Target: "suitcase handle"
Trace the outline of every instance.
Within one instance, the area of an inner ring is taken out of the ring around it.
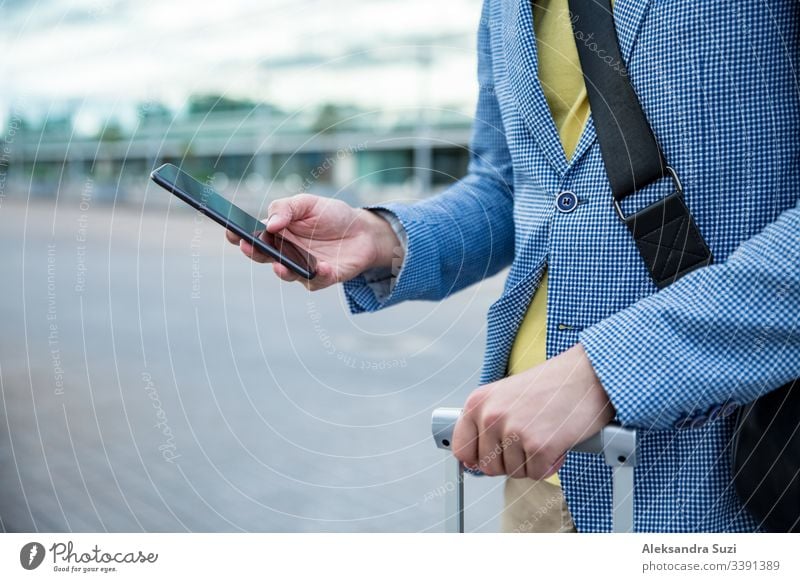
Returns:
[[[598,454],[602,454],[607,465],[612,468],[613,486],[613,515],[612,520],[614,532],[633,532],[634,514],[633,492],[634,486],[634,469],[638,462],[638,436],[636,430],[624,428],[616,424],[610,424],[591,437],[573,447],[572,451]],[[464,533],[464,469],[461,463],[455,459],[447,459],[445,466],[445,495],[446,499],[445,532]],[[461,412],[461,408],[437,408],[432,414],[432,432],[437,448],[451,450],[454,429]]]

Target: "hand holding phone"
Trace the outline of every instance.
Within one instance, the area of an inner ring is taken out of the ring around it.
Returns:
[[[403,261],[403,250],[391,226],[382,218],[372,211],[353,208],[343,201],[306,194],[299,194],[294,196],[273,201],[268,208],[267,232],[285,234],[302,246],[309,249],[317,258],[317,276],[311,281],[305,281],[239,236],[231,232],[226,233],[231,244],[239,245],[243,253],[255,261],[265,263],[272,262],[274,272],[282,279],[288,281],[299,280],[313,291],[354,278],[370,268],[381,266],[390,267]]]
[[[372,211],[353,208],[339,200],[303,194],[276,200],[269,205],[267,226],[206,186],[171,164],[165,164],[150,174],[154,181],[184,201],[227,228],[227,238],[253,260],[262,263],[272,263],[274,272],[282,279],[288,281],[299,280],[311,290],[321,289],[353,278],[373,267],[384,266],[392,267],[393,261],[403,261],[403,249],[389,224]]]

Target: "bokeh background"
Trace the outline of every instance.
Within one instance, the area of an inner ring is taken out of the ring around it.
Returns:
[[[0,531],[441,531],[445,456],[432,446],[429,415],[436,406],[460,405],[477,383],[483,348],[485,311],[500,294],[502,274],[439,303],[405,304],[377,314],[350,316],[339,288],[314,293],[276,280],[268,267],[250,262],[224,241],[223,231],[147,181],[150,170],[165,161],[177,164],[261,217],[271,199],[306,191],[360,205],[391,200],[411,202],[434,194],[465,174],[476,90],[474,50],[480,0],[326,1],[229,0],[223,4],[170,0],[0,0],[0,323]],[[468,530],[496,531],[503,479],[481,478],[468,482]]]

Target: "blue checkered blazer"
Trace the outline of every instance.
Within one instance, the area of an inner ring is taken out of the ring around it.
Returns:
[[[362,276],[344,285],[353,312],[376,310],[409,299],[439,300],[511,264],[503,295],[489,308],[486,352],[482,383],[503,378],[511,345],[546,264],[549,269],[547,352],[550,357],[581,341],[623,424],[642,429],[641,465],[636,468],[635,527],[637,531],[752,531],[759,528],[732,491],[728,446],[736,407],[800,375],[800,146],[800,4],[795,0],[761,0],[757,2],[658,0],[616,0],[614,13],[621,49],[633,84],[666,157],[683,181],[686,201],[717,261],[657,293],[630,235],[615,213],[591,118],[571,161],[567,161],[538,79],[530,0],[486,0],[479,29],[479,96],[468,176],[443,193],[417,204],[387,206],[407,231],[409,249],[391,295],[380,303]],[[611,473],[597,456],[571,452],[561,474],[566,497],[579,531],[611,531]],[[671,192],[668,179],[644,188],[627,202],[626,212],[637,209]],[[555,211],[555,197],[563,190],[574,191],[580,204],[570,213]]]

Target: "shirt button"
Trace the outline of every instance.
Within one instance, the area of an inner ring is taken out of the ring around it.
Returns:
[[[577,206],[577,197],[572,191],[564,191],[559,193],[556,199],[556,206],[559,211],[563,213],[571,213]]]
[[[675,423],[675,428],[678,430],[682,430],[690,428],[694,419],[691,417],[684,417]]]

